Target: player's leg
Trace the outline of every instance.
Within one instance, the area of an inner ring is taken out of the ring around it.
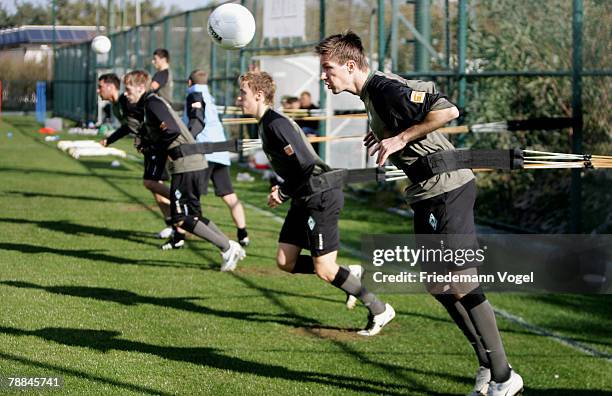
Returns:
[[[231,178],[228,166],[214,163],[208,163],[212,168],[212,173],[211,177],[215,190],[215,195],[221,198],[229,209],[232,218],[237,230],[237,241],[243,246],[247,246],[250,242],[246,226],[246,221],[245,212],[243,206],[235,193],[231,182]]]
[[[144,154],[143,186],[151,192],[165,220],[167,227],[158,233],[158,237],[162,238],[166,238],[172,235],[170,202],[169,197],[170,191],[169,187],[165,185],[163,181],[169,179],[165,166],[165,157],[161,154],[149,152]]]
[[[340,243],[338,223],[340,214],[344,203],[344,197],[341,189],[331,189],[310,197],[305,204],[308,212],[305,224],[308,240],[315,271],[318,277],[338,288],[347,294],[354,296],[365,305],[369,312],[368,323],[365,329],[359,332],[360,335],[369,336],[376,335],[388,323],[394,318],[395,313],[392,307],[382,301],[362,284],[361,278],[353,275],[350,269],[337,265],[337,253]]]
[[[173,221],[176,226],[188,231],[197,236],[208,241],[217,247],[220,251],[222,255],[223,261],[221,268],[222,271],[232,271],[236,266],[238,260],[242,260],[247,255],[237,242],[228,239],[222,231],[217,227],[215,223],[201,215],[201,208],[199,200],[203,182],[203,170],[173,175],[171,190],[171,195],[172,203],[171,208]]]
[[[276,262],[279,269],[286,272],[293,273],[303,273],[310,274],[314,273],[314,267],[310,256],[300,255],[302,248],[299,246],[289,243],[279,242],[277,250]]]
[[[469,314],[459,300],[459,296],[452,294],[448,294],[448,290],[452,290],[449,285],[439,283],[433,284],[431,283],[426,285],[428,290],[432,295],[446,310],[451,318],[471,344],[477,357],[479,365],[476,375],[475,384],[470,396],[486,395],[491,378],[491,374],[489,356],[480,336],[476,330]],[[473,268],[466,271],[476,271]]]
[[[522,386],[522,381],[518,375],[512,372],[507,360],[492,307],[477,284],[454,284],[447,290],[436,290],[432,292],[446,309],[455,322],[473,346],[482,369],[478,370],[476,385],[472,394],[482,393],[493,384],[505,384],[512,379],[513,387]],[[423,203],[415,204],[415,232],[423,234],[445,234],[455,238],[460,247],[477,246],[476,236],[473,215],[473,207],[476,195],[475,183],[472,181],[457,189]],[[477,269],[464,265],[461,269],[452,271],[470,271],[477,273]],[[489,374],[492,382],[481,388],[477,389]],[[468,240],[466,236],[472,236],[474,240]],[[451,299],[448,295],[440,295],[444,293],[450,293]],[[485,350],[486,359],[482,356]],[[516,393],[521,389],[517,389],[512,395]]]

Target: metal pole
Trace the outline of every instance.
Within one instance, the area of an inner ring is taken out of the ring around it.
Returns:
[[[240,75],[241,75],[246,72],[247,66],[246,52],[242,49],[240,49],[239,54]],[[257,9],[257,1],[255,1],[253,7],[253,15],[256,15]],[[246,0],[241,0],[241,5],[246,7]],[[242,126],[241,128],[241,133],[242,131]]]
[[[135,28],[135,44],[134,44],[136,59],[136,68],[138,69],[142,68],[141,44],[141,28],[138,24]]]
[[[572,114],[573,120],[572,149],[574,153],[582,153],[582,137],[583,121],[582,98],[582,37],[583,15],[583,4],[582,0],[573,0],[572,33],[573,48],[572,55]],[[582,211],[582,184],[581,171],[573,168],[572,173],[570,197],[570,220],[569,229],[570,233],[581,233]]]
[[[100,4],[101,0],[97,0],[96,3],[96,11],[95,15],[96,23],[96,35],[99,35],[100,31]]]
[[[421,35],[423,39],[427,44],[431,44],[431,31],[430,4],[429,0],[420,0],[415,2],[415,26],[417,30]],[[415,40],[415,70],[419,71],[430,70],[430,58],[427,50],[424,44],[419,40]]]
[[[467,19],[468,15],[467,10],[467,0],[459,0],[459,14],[458,37],[457,39],[458,43],[458,72],[460,76],[459,79],[459,90],[457,103],[459,110],[463,111],[465,107],[466,85],[465,68],[467,52]]]
[[[141,9],[140,0],[135,0],[135,25],[137,26],[141,25]]]
[[[152,64],[150,60],[154,51],[156,48],[157,43],[157,38],[155,30],[155,24],[153,24],[149,26],[149,46],[148,55],[146,59],[148,59],[147,63],[147,67],[148,71],[152,74],[153,72],[153,68]]]
[[[124,60],[123,64],[124,68],[124,74],[128,72],[127,71],[130,67],[130,58],[129,45],[131,41],[132,30],[128,31],[124,31],[120,34],[123,36],[124,46]]]
[[[126,0],[120,0],[120,23],[121,25],[119,30],[122,31],[125,29],[126,25],[125,21],[126,15],[126,9],[125,11],[126,5]]]
[[[228,82],[230,81],[224,80],[224,105],[227,106],[231,105],[231,98],[230,85],[232,85]],[[225,54],[225,71],[224,76],[225,78],[229,77],[229,76],[231,72],[231,58],[232,52],[230,51],[226,51]]]
[[[108,35],[112,33],[113,32],[115,28],[114,23],[115,25],[114,18],[114,1],[112,0],[108,0],[107,3],[108,21],[107,26],[107,30],[106,34]]]
[[[55,59],[56,43],[57,39],[56,24],[56,0],[52,0],[52,11],[51,9],[52,17],[52,38],[52,46],[53,56]]]
[[[212,46],[211,44],[211,49],[210,56],[211,54],[210,63],[210,69],[209,78],[211,81],[211,89],[213,93],[213,95],[216,95],[217,87],[216,74],[217,52],[217,46],[213,44]]]
[[[376,27],[375,23],[376,9],[372,8],[370,15],[370,26],[369,49],[369,66],[373,68],[374,55],[374,51],[375,35]]]
[[[378,7],[377,11],[378,15],[378,70],[384,71],[385,42],[385,32],[384,19],[385,15],[384,4],[385,0],[378,0]]]
[[[166,50],[171,51],[170,47],[171,45],[171,30],[170,21],[169,17],[165,17],[163,21],[163,27],[164,31],[163,40],[163,45]]]
[[[451,46],[450,43],[451,38],[450,31],[450,19],[449,0],[445,0],[445,57],[447,68],[449,71],[451,66],[450,57]],[[451,92],[451,78],[446,78],[446,92],[449,96]]]
[[[192,69],[191,43],[192,18],[191,12],[187,12],[185,15],[185,25],[186,27],[184,41],[184,56],[185,74],[188,75],[191,73]]]
[[[320,14],[319,23],[319,37],[321,41],[326,38],[326,19],[325,0],[320,0],[319,3]],[[327,93],[323,81],[319,79],[319,105],[320,109],[327,109]],[[324,161],[326,158],[326,144],[329,143],[319,144],[319,155]],[[320,134],[322,137],[326,136],[327,124],[328,121],[319,122]]]
[[[392,11],[391,34],[391,47],[392,69],[393,73],[398,70],[398,45],[399,47],[398,38],[398,26],[399,4],[398,0],[392,0]]]

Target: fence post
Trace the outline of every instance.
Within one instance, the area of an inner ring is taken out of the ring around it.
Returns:
[[[572,53],[572,115],[573,119],[572,148],[573,153],[582,153],[582,147],[583,114],[582,105],[582,37],[583,15],[583,4],[582,0],[573,0],[572,31],[573,48]],[[570,222],[569,229],[570,233],[581,233],[582,209],[582,178],[580,169],[572,169],[571,187],[570,196]]]

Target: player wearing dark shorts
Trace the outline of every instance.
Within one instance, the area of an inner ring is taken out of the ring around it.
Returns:
[[[208,182],[212,180],[215,196],[222,197],[234,193],[233,187],[231,182],[231,178],[228,166],[213,162],[209,162],[209,167],[204,172],[204,176],[205,184],[203,194],[205,196],[208,192]]]
[[[120,93],[120,79],[115,73],[108,73],[100,76],[98,80],[98,93],[101,99],[110,101],[112,105],[112,109],[113,113],[121,125],[119,128],[106,138],[101,140],[100,144],[104,146],[108,146],[120,139],[130,134],[135,136],[135,142],[139,142],[143,139],[140,135],[140,127],[143,121],[144,115],[143,110],[134,104],[130,104],[125,96]],[[166,157],[153,152],[144,152],[143,154],[145,159],[143,181],[143,185],[151,191],[163,215],[166,220],[166,224],[169,226],[170,211],[169,202],[169,189],[160,181],[169,179],[165,169]],[[167,238],[172,232],[172,228],[166,227],[157,235],[162,238]]]
[[[318,44],[315,51],[319,55],[322,72],[321,78],[334,94],[346,91],[359,96],[365,105],[371,130],[365,137],[364,142],[370,155],[378,153],[377,164],[382,167],[388,158],[400,169],[407,167],[419,158],[436,152],[455,148],[448,140],[435,131],[459,115],[457,108],[448,100],[437,92],[433,83],[404,79],[396,75],[370,71],[360,38],[350,31],[328,37]],[[474,348],[479,362],[475,386],[471,395],[512,396],[522,392],[523,384],[521,377],[512,370],[508,363],[492,308],[478,284],[433,283],[427,285],[428,290],[445,308]],[[421,183],[412,183],[406,190],[407,198],[415,213],[414,227],[418,238],[426,239],[428,234],[453,239],[461,233],[468,233],[463,237],[459,237],[450,248],[459,248],[477,246],[473,214],[473,207],[476,194],[472,170],[465,169],[436,175]],[[442,269],[453,273],[469,271],[477,273],[473,265],[462,266],[451,264]]]
[[[207,82],[208,75],[204,70],[193,70],[188,79],[188,87],[183,116],[183,120],[188,127],[197,142],[219,142],[226,141],[225,133],[213,98],[209,90]],[[229,210],[236,228],[237,241],[243,246],[247,246],[250,242],[246,226],[246,218],[243,206],[233,189],[229,169],[231,165],[229,151],[211,153],[205,155],[209,165],[204,174],[204,187],[203,194],[207,194],[209,180],[212,180],[215,190],[215,194],[223,200]]]
[[[237,242],[229,240],[212,221],[202,216],[199,200],[202,188],[203,173],[207,166],[205,158],[203,154],[182,155],[178,149],[181,145],[196,143],[192,135],[166,101],[154,93],[149,91],[151,82],[148,72],[138,70],[128,73],[124,78],[127,97],[131,103],[135,103],[144,110],[144,120],[141,132],[150,146],[171,158],[168,165],[171,176],[171,216],[173,225],[177,227],[173,236],[167,243],[173,249],[180,247],[184,244],[184,234],[180,231],[185,230],[210,242],[220,249],[223,258],[222,271],[231,271],[236,268],[237,261],[245,258],[245,252]]]
[[[163,151],[159,151],[151,148],[147,150],[143,151],[144,161],[143,178],[144,180],[161,181],[166,181],[170,179],[166,168],[166,163],[167,159],[165,156]]]
[[[291,199],[291,204],[280,233],[277,257],[277,265],[281,270],[292,273],[316,274],[322,279],[361,301],[369,311],[368,323],[365,329],[358,332],[361,336],[372,336],[378,334],[384,326],[394,318],[395,312],[391,306],[381,301],[363,286],[360,277],[354,276],[349,269],[337,265],[336,261],[339,244],[338,220],[344,201],[340,185],[324,190],[316,190],[309,182],[315,178],[323,178],[332,170],[315,153],[303,132],[295,122],[270,108],[274,97],[275,85],[270,75],[264,72],[248,72],[240,77],[240,95],[237,101],[244,114],[254,115],[258,121],[258,127],[263,149],[269,160],[272,168],[285,181],[281,184],[273,186],[268,198],[268,205],[273,208]],[[311,255],[299,255],[302,249],[310,250]]]

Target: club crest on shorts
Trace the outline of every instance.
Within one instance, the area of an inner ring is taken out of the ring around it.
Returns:
[[[412,91],[410,97],[410,101],[414,103],[424,103],[425,97],[426,92],[418,91]]]
[[[294,150],[290,144],[284,147],[284,149],[285,153],[289,156],[293,155],[295,153]]]
[[[174,194],[177,200],[179,200],[180,199],[182,195],[180,191],[178,190],[176,190]]]
[[[436,231],[438,221],[437,220],[433,214],[432,212],[429,217],[429,223],[434,231],[435,229]]]
[[[307,224],[311,231],[313,230],[316,224],[316,223],[312,216],[311,215],[308,219]]]

